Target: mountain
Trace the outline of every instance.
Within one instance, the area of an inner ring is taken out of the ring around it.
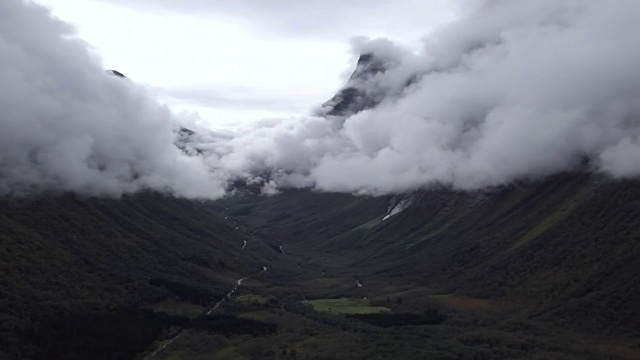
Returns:
[[[640,179],[616,180],[581,170],[471,191],[460,191],[440,184],[401,194],[372,196],[289,188],[270,196],[262,195],[259,185],[238,180],[227,198],[215,201],[186,200],[150,191],[113,199],[55,193],[26,197],[0,197],[0,358],[15,359],[555,359],[640,359],[640,228]],[[321,110],[328,122],[380,105],[389,95],[361,85],[388,71],[394,63],[371,53],[361,56],[350,80]],[[176,144],[184,150],[194,132],[181,128]]]
[[[640,298],[640,233],[635,225],[640,221],[640,180],[615,181],[583,173],[572,173],[475,192],[462,192],[444,188],[423,190],[400,197],[366,197],[292,190],[267,198],[227,199],[228,211],[271,244],[283,244],[289,255],[301,258],[300,264],[324,276],[355,279],[367,289],[357,292],[388,306],[399,298],[404,302],[393,311],[417,312],[431,307],[444,308],[450,316],[476,316],[489,313],[492,320],[456,320],[461,332],[457,340],[468,353],[478,354],[476,346],[487,346],[490,350],[482,358],[580,358],[588,356],[599,358],[632,358],[638,355],[636,339],[640,338],[640,313],[637,308]],[[578,341],[573,345],[565,344],[554,350],[551,342]],[[332,296],[344,296],[357,289],[345,289]],[[552,341],[540,331],[557,332]],[[387,217],[404,200],[403,210]],[[518,349],[503,354],[498,351],[500,347]],[[521,341],[532,341],[536,344],[522,345]]]
[[[375,94],[368,93],[363,85],[374,76],[387,71],[390,60],[371,53],[360,55],[355,69],[345,86],[335,95],[321,106],[318,115],[344,117],[374,107],[380,103],[384,97],[385,93]]]
[[[183,200],[153,193],[146,193],[119,199],[85,198],[70,194],[42,196],[37,198],[2,198],[0,214],[0,234],[2,239],[1,264],[2,280],[0,284],[2,329],[1,353],[19,358],[74,358],[72,335],[84,327],[90,333],[95,330],[83,323],[86,319],[98,318],[106,330],[100,336],[116,336],[130,321],[140,334],[125,333],[126,345],[120,345],[120,355],[104,351],[103,358],[130,358],[147,347],[165,325],[156,318],[143,320],[146,309],[168,298],[197,306],[210,304],[223,296],[237,279],[262,269],[276,253],[249,235],[245,229],[229,220],[209,203]],[[97,352],[78,353],[95,358],[98,350],[110,340],[81,339],[95,343]],[[242,253],[243,239],[251,242],[250,248],[261,250],[250,253]],[[116,324],[117,328],[111,334],[108,329]]]
[[[390,217],[386,216],[398,201],[391,197],[366,198],[340,194],[322,194],[305,191],[289,191],[269,198],[239,203],[229,207],[229,211],[256,233],[268,239],[278,237],[280,241],[305,253],[345,259],[344,267],[353,269],[362,278],[384,276],[427,285],[487,299],[501,300],[564,311],[589,311],[587,322],[603,317],[596,327],[608,325],[613,332],[637,331],[639,317],[634,305],[640,300],[639,276],[640,234],[634,226],[640,219],[640,181],[615,181],[584,174],[565,174],[546,179],[474,192],[461,192],[444,188],[418,191],[410,195],[411,203],[403,210]]]

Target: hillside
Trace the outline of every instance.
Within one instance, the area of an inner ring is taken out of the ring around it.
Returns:
[[[467,1],[444,8],[422,4],[293,2],[158,2],[109,1],[105,8],[60,2],[11,0],[0,4],[0,360],[204,360],[429,359],[636,360],[640,358],[640,79],[638,68],[640,2],[574,1]],[[356,69],[333,96],[309,110],[309,97],[332,83],[348,53],[338,42],[349,37]],[[95,39],[85,38],[84,22],[105,33]],[[103,69],[114,58],[121,71]],[[106,48],[97,39],[117,41]],[[108,28],[126,29],[121,37]],[[72,13],[79,21],[65,22]]]
[[[188,201],[151,193],[114,199],[82,198],[71,194],[30,199],[3,198],[0,226],[2,237],[2,352],[8,358],[79,359],[83,358],[142,359],[170,339],[172,344],[151,358],[199,358],[215,348],[215,358],[393,358],[397,356],[449,358],[594,358],[633,359],[638,353],[639,323],[638,302],[640,183],[636,181],[614,181],[582,174],[568,174],[476,192],[460,192],[443,188],[419,191],[401,196],[369,197],[291,189],[270,197],[257,195],[258,189],[243,187],[232,197],[215,202]],[[354,312],[389,311],[394,315],[350,315]],[[400,202],[409,206],[385,219],[386,215]],[[233,286],[239,278],[250,276],[244,283]],[[395,333],[393,343],[383,340]],[[215,314],[203,315],[213,307]]]
[[[137,322],[143,308],[173,297],[187,303],[207,305],[222,297],[237,278],[256,272],[268,263],[270,249],[265,247],[261,255],[241,254],[242,241],[248,238],[245,230],[227,220],[207,203],[182,200],[162,195],[149,193],[117,199],[83,198],[71,194],[33,198],[2,198],[0,209],[0,236],[2,240],[0,268],[3,275],[0,283],[2,336],[1,350],[18,358],[29,358],[41,350],[44,358],[55,358],[55,354],[67,352],[67,358],[74,358],[72,348],[77,346],[61,326],[68,323],[67,331],[79,331],[74,325],[81,326],[84,317],[100,319],[95,327],[117,322],[126,327],[129,321],[139,328],[141,334],[129,333],[121,336],[129,337],[130,347],[119,345],[125,358],[145,349],[165,326],[156,320]],[[113,329],[90,340],[98,347],[115,348],[114,340],[108,338],[121,330]],[[256,240],[250,244],[253,249],[264,247]],[[116,358],[113,353],[105,352],[102,356]]]
[[[19,359],[338,359],[368,358],[377,359],[505,359],[632,359],[640,357],[640,227],[640,180],[617,180],[584,172],[573,172],[465,192],[438,185],[396,195],[368,196],[289,188],[269,197],[262,195],[261,183],[234,179],[232,196],[216,201],[186,200],[152,191],[112,198],[83,196],[70,193],[0,198],[0,270],[3,276],[0,282],[0,358]],[[348,116],[376,107],[392,90],[379,89],[371,93],[364,84],[394,65],[372,54],[364,54],[344,88],[322,106],[319,115],[340,127]],[[181,128],[176,145],[187,154],[203,154],[191,130]]]
[[[303,265],[342,276],[346,274],[364,284],[373,284],[376,289],[368,289],[366,293],[387,296],[394,293],[392,284],[402,284],[424,289],[431,296],[446,296],[494,302],[519,307],[527,321],[540,321],[548,326],[628,341],[636,347],[640,334],[640,289],[638,281],[640,273],[640,233],[636,225],[640,220],[640,181],[615,181],[585,174],[565,174],[542,180],[523,182],[477,192],[453,191],[445,188],[418,191],[410,195],[411,203],[405,210],[383,220],[397,197],[370,198],[336,194],[323,194],[306,191],[290,191],[268,198],[239,199],[228,211],[272,244],[286,244],[289,253],[304,258]],[[418,308],[425,306],[415,299]]]

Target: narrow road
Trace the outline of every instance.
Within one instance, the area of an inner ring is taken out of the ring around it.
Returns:
[[[220,300],[210,309],[206,312],[206,315],[210,315],[214,310],[216,310],[225,299],[229,299],[235,292],[239,286],[241,286],[243,281],[250,278],[261,274],[267,271],[267,267],[263,265],[263,270],[254,274],[248,276],[237,280],[236,285]]]
[[[161,347],[157,349],[152,353],[144,358],[143,360],[146,360],[151,359],[156,356],[156,355],[167,347],[180,337],[182,336],[185,330],[183,328],[176,336],[172,338]]]
[[[229,299],[235,292],[239,286],[241,286],[243,281],[252,277],[257,276],[267,271],[267,267],[263,266],[263,270],[243,278],[237,280],[235,286],[220,300],[211,308],[206,312],[206,315],[210,315],[213,311],[217,309],[225,299]],[[148,360],[153,358],[176,340],[182,336],[185,331],[184,327],[177,335],[172,338],[161,347],[157,349],[153,352],[144,358],[143,360]]]

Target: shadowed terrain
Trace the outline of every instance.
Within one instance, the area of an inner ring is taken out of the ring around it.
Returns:
[[[403,195],[412,199],[409,206],[385,219],[398,200],[394,197],[372,197],[290,190],[268,197],[257,195],[260,190],[243,186],[230,198],[214,202],[187,201],[150,193],[110,200],[63,195],[29,199],[3,198],[0,226],[2,237],[2,351],[8,358],[142,358],[172,340],[152,358],[204,358],[214,350],[215,358],[431,358],[594,358],[631,359],[638,354],[639,253],[640,185],[637,181],[614,181],[581,174],[568,174],[476,192],[467,193],[438,188]],[[216,319],[224,319],[226,326],[216,326]]]

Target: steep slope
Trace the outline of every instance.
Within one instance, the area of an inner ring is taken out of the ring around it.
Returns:
[[[389,65],[389,60],[371,53],[360,55],[355,69],[351,76],[343,88],[329,100],[323,103],[318,115],[329,116],[345,117],[370,108],[374,107],[379,104],[386,95],[382,92],[375,94],[367,91],[365,83],[375,76],[386,71]]]
[[[573,325],[588,326],[593,330],[606,329],[620,334],[639,331],[640,317],[635,304],[640,302],[639,274],[640,234],[636,226],[640,220],[640,183],[636,181],[609,181],[582,175],[564,175],[533,183],[496,189],[492,192],[471,194],[431,191],[420,194],[421,200],[391,221],[382,224],[363,241],[375,248],[373,254],[362,260],[361,265],[373,270],[379,268],[379,262],[384,259],[391,274],[413,274],[416,281],[436,284],[478,297],[500,299],[539,306],[552,313],[547,315]]]
[[[9,358],[75,359],[89,358],[140,359],[152,354],[158,359],[211,356],[211,350],[221,358],[278,358],[277,351],[301,357],[448,358],[579,358],[632,359],[638,352],[638,222],[640,218],[640,181],[612,181],[582,173],[565,175],[470,193],[434,188],[400,196],[370,197],[289,189],[268,198],[249,186],[238,190],[235,196],[215,202],[187,201],[151,193],[114,199],[81,198],[69,195],[31,199],[3,199],[0,226],[2,237],[2,356]],[[356,317],[310,309],[307,300],[317,304],[348,304],[357,308],[372,305],[371,309],[391,309],[391,315]],[[211,316],[197,317],[219,303]],[[233,301],[220,303],[230,292]],[[400,203],[402,210],[387,218]]]
[[[320,193],[307,190],[299,190],[291,189],[275,196],[267,197],[249,193],[218,202],[227,209],[226,211],[241,221],[257,235],[270,241],[279,241],[294,245],[301,245],[306,247],[310,250],[327,250],[324,241],[349,232],[373,219],[379,218],[385,214],[390,197],[362,197],[338,193]]]
[[[54,358],[58,351],[67,351],[65,358],[73,358],[77,347],[64,332],[83,328],[90,334],[94,326],[106,327],[117,322],[117,328],[132,327],[135,333],[122,335],[128,344],[112,345],[120,339],[112,333],[99,333],[93,338],[77,341],[95,341],[92,350],[83,355],[95,358],[103,348],[102,356],[109,358],[128,358],[146,348],[167,325],[142,309],[167,299],[176,299],[187,304],[206,305],[220,299],[239,278],[260,270],[276,253],[212,208],[211,204],[185,200],[149,193],[115,199],[82,198],[72,195],[51,196],[34,199],[4,198],[0,200],[0,271],[3,275],[0,282],[1,351],[18,358],[30,358],[38,353],[47,358]],[[252,252],[242,251],[243,240],[249,240]],[[123,354],[108,352],[118,348]],[[86,321],[95,324],[83,327]],[[70,340],[65,346],[63,339]]]
[[[529,307],[533,316],[577,329],[635,337],[640,329],[640,315],[636,306],[640,301],[640,233],[637,226],[640,220],[640,181],[615,181],[584,174],[567,174],[539,180],[471,193],[442,189],[424,190],[410,195],[412,202],[404,211],[384,220],[391,198],[369,198],[295,190],[251,203],[246,199],[236,207],[239,217],[254,231],[259,232],[269,241],[284,242],[301,254],[325,263],[319,266],[336,266],[337,261],[363,282],[381,278],[432,287],[448,293],[514,303]]]

